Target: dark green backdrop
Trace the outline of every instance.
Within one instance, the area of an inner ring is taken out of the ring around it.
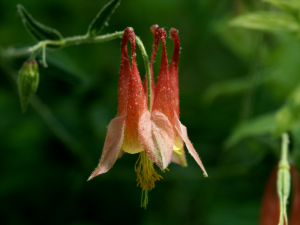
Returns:
[[[170,171],[163,174],[164,179],[156,183],[156,188],[149,193],[149,204],[147,210],[140,208],[141,189],[136,187],[134,165],[138,156],[125,154],[109,172],[87,182],[87,178],[96,166],[100,157],[108,123],[117,115],[117,90],[120,65],[120,39],[98,44],[84,44],[49,52],[47,58],[49,67],[45,69],[40,64],[40,84],[36,94],[39,99],[37,111],[30,104],[25,115],[21,113],[19,98],[10,74],[16,74],[26,58],[10,59],[1,59],[0,70],[0,224],[11,225],[44,224],[83,225],[106,224],[151,224],[252,225],[258,222],[262,194],[268,174],[278,159],[276,155],[280,147],[279,141],[268,135],[250,137],[227,149],[224,144],[237,125],[258,115],[276,110],[283,102],[290,90],[299,82],[298,43],[286,34],[273,35],[227,27],[228,20],[244,12],[266,8],[260,2],[241,0],[159,0],[123,0],[102,34],[123,30],[128,26],[132,27],[143,42],[149,55],[152,47],[152,35],[149,29],[155,23],[168,30],[172,27],[178,29],[182,46],[179,65],[181,121],[188,129],[188,133],[206,168],[209,178],[204,178],[200,169],[191,156],[187,155],[189,167],[183,168],[174,164],[169,165]],[[36,0],[0,0],[0,46],[5,49],[10,46],[27,46],[36,43],[22,25],[15,6],[20,3],[39,21],[60,31],[64,37],[84,34],[90,22],[107,1],[103,0],[42,1]],[[277,83],[264,82],[270,68],[274,70]],[[138,64],[142,77],[146,73],[140,53],[137,49]],[[168,56],[171,60],[173,45],[172,39],[167,39]],[[161,54],[160,49],[153,71],[157,76]],[[287,70],[296,75],[284,79]],[[286,70],[276,71],[276,65],[282,65]]]

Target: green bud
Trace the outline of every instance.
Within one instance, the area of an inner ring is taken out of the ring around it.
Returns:
[[[18,82],[19,93],[20,97],[22,112],[24,113],[31,98],[36,91],[38,86],[39,80],[38,63],[34,60],[27,60],[23,65],[19,73]]]

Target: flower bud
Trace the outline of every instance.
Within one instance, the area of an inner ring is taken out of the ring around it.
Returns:
[[[38,63],[34,60],[28,60],[26,61],[25,61],[19,73],[18,81],[18,85],[20,98],[22,111],[23,113],[26,111],[27,105],[29,102],[34,93],[35,93],[38,86],[39,80]]]

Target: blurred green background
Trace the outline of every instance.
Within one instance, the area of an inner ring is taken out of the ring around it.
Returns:
[[[126,154],[118,160],[110,171],[88,182],[86,180],[98,163],[105,138],[107,126],[117,113],[117,92],[120,63],[120,39],[98,44],[84,44],[47,52],[48,69],[40,66],[40,82],[33,105],[29,105],[26,113],[22,114],[17,90],[11,75],[16,74],[27,58],[0,58],[0,224],[10,225],[43,224],[83,225],[106,224],[156,224],[247,225],[258,224],[261,200],[265,184],[271,170],[279,158],[280,140],[271,135],[276,126],[275,114],[300,82],[299,40],[284,32],[273,34],[247,30],[228,26],[228,21],[238,15],[257,10],[275,10],[259,1],[237,0],[224,1],[210,0],[151,0],[123,0],[101,34],[124,30],[127,26],[131,26],[144,43],[147,51],[151,55],[153,37],[149,29],[155,23],[168,30],[173,27],[179,30],[181,49],[179,66],[181,121],[188,129],[188,133],[206,168],[210,178],[204,178],[200,169],[191,156],[187,153],[188,167],[183,168],[175,164],[169,166],[170,172],[160,173],[164,177],[149,194],[149,204],[146,210],[140,207],[141,189],[136,187],[134,165],[139,155]],[[64,37],[84,34],[90,22],[107,1],[103,0],[42,1],[34,0],[0,0],[0,48],[29,46],[36,43],[23,26],[15,6],[20,3],[41,23],[59,30]],[[300,131],[297,121],[291,132],[293,160],[297,167],[297,135]],[[141,55],[137,49],[137,57],[140,74],[144,77],[145,71]],[[173,39],[167,39],[168,57],[170,61],[173,50]],[[161,51],[160,46],[154,67],[154,74],[158,74]]]

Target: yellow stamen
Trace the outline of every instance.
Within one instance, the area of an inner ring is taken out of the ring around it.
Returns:
[[[155,186],[155,181],[159,180],[164,178],[162,176],[157,174],[157,172],[154,168],[153,166],[153,162],[146,153],[145,151],[141,152],[137,161],[135,165],[135,170],[137,174],[137,186],[139,186],[142,188],[141,207],[145,207],[145,210],[148,203],[148,191],[152,190]]]

